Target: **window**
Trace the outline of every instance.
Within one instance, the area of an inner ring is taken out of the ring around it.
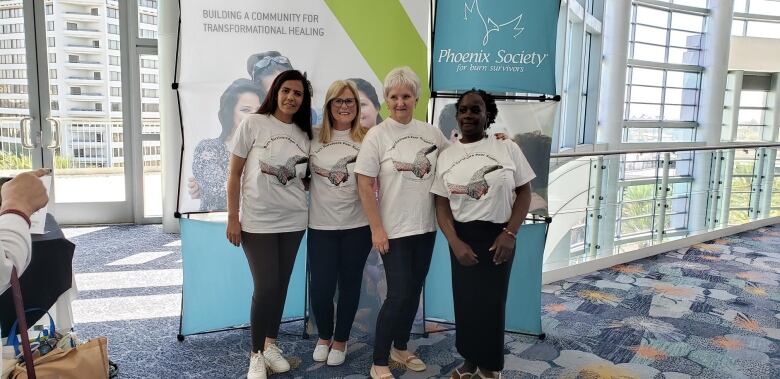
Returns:
[[[121,96],[121,87],[112,87],[111,86],[110,91],[111,96],[115,96],[117,97]]]
[[[121,112],[121,103],[116,103],[112,102],[111,105],[111,111],[114,112]]]
[[[142,106],[142,111],[145,112],[159,112],[159,104],[155,103],[143,103]]]
[[[46,4],[45,7],[45,14],[48,15],[52,15],[53,13],[53,4]]]
[[[120,72],[116,71],[110,71],[110,80],[113,81],[121,81],[121,76]]]
[[[80,61],[80,57],[77,55],[68,55],[68,62],[71,63],[79,63]]]
[[[58,86],[54,85],[50,85],[50,94],[53,95],[57,95],[58,93]]]
[[[108,27],[108,29],[107,30],[109,34],[113,34],[117,35],[120,33],[119,30],[119,26],[116,24],[110,24],[109,22]]]
[[[56,101],[51,101],[50,106],[51,110],[59,110],[59,105],[58,101],[54,100]]]
[[[139,29],[139,38],[156,39],[157,37],[157,32],[153,30],[145,29]]]
[[[141,79],[142,83],[157,83],[157,75],[151,74],[141,74]]]
[[[56,63],[56,53],[49,53],[48,55],[48,59],[49,63]]]
[[[27,71],[23,69],[9,69],[7,70],[0,70],[0,79],[26,79],[27,77]]]
[[[118,9],[116,8],[109,8],[111,7],[107,8],[107,17],[111,18],[118,19]]]
[[[623,142],[681,142],[694,140],[698,117],[698,106],[702,68],[699,64],[699,56],[704,28],[705,15],[647,7],[636,3],[633,8],[632,23],[624,114]]]
[[[66,29],[69,30],[78,30],[78,25],[75,23],[71,22],[67,22],[66,25]]]
[[[158,98],[158,91],[159,90],[155,89],[142,88],[142,97],[149,98]]]
[[[52,79],[57,79],[57,70],[55,69],[50,69],[49,72],[49,78]]]
[[[47,37],[47,43],[48,47],[55,47],[55,37]]]
[[[118,56],[109,55],[109,65],[118,66],[120,65],[120,57]]]
[[[117,40],[108,39],[108,48],[114,50],[119,50],[120,48],[120,42]]]
[[[0,84],[0,93],[5,94],[27,94],[28,92],[28,86],[26,85],[10,84]]]
[[[0,34],[1,34],[24,33],[24,29],[23,24],[2,24],[4,25],[0,25]]]
[[[100,103],[95,103],[94,106],[95,111],[101,111],[103,110],[102,105],[104,104]]]
[[[99,72],[93,72],[93,79],[97,80],[101,80],[102,78],[101,73]]]
[[[157,25],[157,16],[145,14],[139,14],[139,23],[143,24],[156,25]]]
[[[79,87],[71,87],[70,90],[70,94],[73,95],[81,95],[81,88]]]
[[[156,0],[139,0],[139,6],[157,9],[158,5],[158,1]]]
[[[5,40],[0,40],[0,49],[13,49],[24,48],[25,44],[23,39],[3,39]]]
[[[157,60],[147,59],[143,59],[143,58],[139,61],[141,62],[141,66],[142,68],[146,68],[157,69],[158,67],[158,62]]]

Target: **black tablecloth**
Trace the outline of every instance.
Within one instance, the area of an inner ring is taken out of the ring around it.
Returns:
[[[32,256],[30,264],[22,274],[20,278],[21,291],[25,308],[40,308],[46,310],[52,307],[60,295],[72,287],[72,261],[75,245],[66,239],[52,214],[47,214],[44,234],[32,234]],[[10,287],[0,295],[0,327],[2,331],[2,337],[6,337],[11,326],[16,319]],[[43,316],[44,312],[29,312],[27,316],[28,325],[32,325]]]

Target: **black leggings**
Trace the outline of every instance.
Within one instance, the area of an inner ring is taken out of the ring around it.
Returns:
[[[384,264],[387,286],[387,297],[382,305],[377,319],[374,351],[373,356],[374,365],[387,366],[391,345],[400,350],[406,350],[410,332],[419,306],[421,292],[431,261],[435,241],[436,231],[422,234],[392,239],[389,240],[390,251],[381,256]]]
[[[252,276],[254,287],[250,317],[250,326],[253,352],[263,351],[265,338],[276,338],[281,321],[289,282],[298,249],[305,231],[279,233],[250,233],[241,231],[241,244],[247,258]]]
[[[502,371],[504,363],[504,345],[505,311],[512,260],[496,266],[492,261],[493,253],[488,250],[506,225],[482,221],[462,223],[456,221],[454,226],[458,237],[471,247],[479,262],[473,266],[461,266],[450,249],[453,294],[456,328],[456,349],[463,358],[484,370]]]
[[[310,265],[310,295],[312,311],[316,322],[319,338],[326,340],[332,339],[341,343],[348,340],[359,302],[363,271],[367,258],[372,246],[370,226],[356,228],[343,230],[318,230],[310,228],[307,241],[307,252]],[[338,286],[338,301],[335,328],[334,333],[334,297]]]

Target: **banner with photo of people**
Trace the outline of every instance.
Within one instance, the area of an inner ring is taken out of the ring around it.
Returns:
[[[557,26],[560,0],[447,0],[436,2],[434,27],[433,50],[431,54],[432,86],[434,91],[454,91],[467,90],[477,85],[488,92],[525,92],[545,94],[555,94],[555,58]]]
[[[391,68],[409,65],[420,77],[422,83],[428,83],[427,71],[429,2],[396,0],[366,2],[359,0],[327,0],[282,2],[270,0],[235,0],[220,2],[192,0],[181,3],[181,41],[179,87],[184,133],[184,150],[180,183],[179,213],[226,210],[226,180],[229,155],[227,144],[235,128],[246,115],[257,110],[273,80],[279,72],[293,68],[305,72],[312,83],[314,97],[312,103],[316,124],[321,121],[323,99],[330,84],[337,79],[353,79],[360,91],[363,126],[374,125],[385,117],[382,81]],[[415,117],[424,120],[427,112],[424,106],[418,106]],[[420,104],[427,104],[428,92],[421,93]]]
[[[178,210],[181,214],[226,211],[226,186],[229,157],[228,145],[235,129],[247,114],[256,112],[273,80],[282,71],[293,68],[305,72],[313,87],[313,116],[315,124],[321,121],[325,92],[333,81],[344,78],[354,81],[359,91],[363,126],[370,127],[382,121],[387,114],[381,81],[392,68],[409,65],[419,76],[423,87],[415,117],[425,121],[429,96],[427,71],[429,2],[413,0],[317,0],[284,2],[269,0],[234,0],[218,2],[202,0],[189,0],[181,3],[181,39],[178,77],[183,127],[183,150]],[[181,221],[184,265],[182,319],[182,334],[186,335],[232,327],[248,323],[252,284],[241,249],[226,243],[224,224],[185,219]],[[377,313],[386,293],[383,266],[378,254],[372,250],[365,268],[360,303],[355,322],[355,329],[366,333],[373,332]],[[305,237],[301,244],[288,291],[284,318],[304,316],[306,241]],[[199,217],[224,222],[224,213],[212,213]],[[412,331],[422,332],[422,310]]]

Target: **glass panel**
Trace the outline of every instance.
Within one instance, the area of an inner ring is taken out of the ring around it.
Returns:
[[[641,24],[652,25],[661,27],[665,28],[668,26],[668,22],[669,12],[661,10],[650,8],[642,6],[636,6],[636,22]]]
[[[737,130],[736,141],[761,141],[763,132],[764,126],[738,125]]]
[[[668,104],[695,105],[697,103],[698,95],[698,91],[690,89],[684,89],[670,88],[666,89],[664,101]]]
[[[631,69],[632,73],[632,84],[638,84],[656,86],[663,86],[663,71],[654,69],[638,68],[635,67]]]
[[[755,21],[748,21],[746,35],[752,37],[776,38],[780,38],[780,23],[763,22]]]
[[[778,4],[777,0],[750,0],[749,5],[749,13],[754,14],[768,15],[775,16],[780,16],[780,4]]]
[[[669,48],[669,54],[667,62],[670,63],[677,64],[698,65],[700,53],[699,50],[679,48]]]
[[[636,25],[635,30],[635,41],[640,42],[644,42],[659,45],[665,45],[667,38],[667,29],[640,25]]]
[[[674,0],[673,3],[675,4],[688,6],[701,8],[706,9],[707,7],[707,0]]]
[[[747,9],[747,0],[734,0],[734,12],[736,12],[745,13]]]
[[[143,169],[144,177],[143,181],[144,205],[144,217],[162,217],[162,186],[160,156],[160,141],[143,141],[142,147],[143,161]]]
[[[732,21],[732,28],[731,35],[738,36],[743,36],[744,34],[745,21],[743,20],[736,20],[736,19]]]
[[[679,142],[692,141],[694,137],[694,129],[690,128],[684,128],[686,129],[678,128],[663,128],[661,138],[661,142]]]
[[[674,87],[694,89],[698,89],[699,78],[699,74],[694,72],[672,71],[667,71],[666,85],[670,87]]]
[[[672,21],[671,25],[672,29],[684,30],[688,31],[701,32],[703,31],[703,25],[704,17],[699,15],[688,14],[679,12],[672,12]]]
[[[632,143],[651,142],[655,142],[659,141],[659,137],[660,133],[658,128],[627,128],[626,135],[626,142]]]
[[[57,55],[56,63],[49,63],[49,72],[59,72],[58,79],[51,79],[51,84],[63,87],[58,91],[59,95],[52,95],[52,103],[57,102],[59,110],[52,113],[60,122],[60,147],[54,151],[55,167],[55,198],[58,203],[124,201],[126,197],[122,137],[122,115],[121,104],[121,98],[109,87],[120,88],[122,82],[116,81],[109,86],[107,68],[119,73],[120,67],[110,65],[112,57],[119,57],[119,35],[106,32],[119,29],[117,2],[53,2],[50,14],[46,16],[47,22],[54,22],[53,30],[47,32],[47,38],[52,42],[47,53]]]
[[[12,4],[4,4],[2,10],[4,18],[3,33],[0,42],[0,176],[12,176],[24,171],[28,171],[33,168],[32,155],[33,150],[23,147],[21,121],[30,115],[29,104],[29,87],[27,76],[23,8],[22,1]],[[25,121],[27,139],[26,144],[32,143],[30,136],[34,126],[29,122]]]
[[[742,125],[764,125],[764,115],[765,111],[760,109],[740,109],[738,116],[738,123]]]
[[[701,47],[701,39],[702,35],[698,33],[683,31],[672,30],[670,33],[670,46],[682,47],[693,48],[697,48]]]
[[[639,43],[634,43],[633,55],[633,59],[660,62],[664,62],[665,56],[665,47],[661,46],[650,45]]]
[[[669,121],[696,121],[696,108],[697,107],[693,106],[664,105],[664,115],[663,119]]]
[[[747,91],[743,90],[740,94],[740,107],[766,107],[767,95],[768,93],[764,91]]]
[[[634,102],[655,103],[662,103],[662,88],[653,87],[635,86],[631,86],[630,91],[630,101]]]
[[[159,136],[160,130],[159,97],[159,84],[157,80],[159,73],[158,55],[140,55],[139,58],[141,85],[142,119],[142,134],[153,134]],[[149,80],[149,78],[155,78],[155,80]]]
[[[657,120],[661,119],[661,106],[659,105],[629,103],[629,109],[628,120]]]

